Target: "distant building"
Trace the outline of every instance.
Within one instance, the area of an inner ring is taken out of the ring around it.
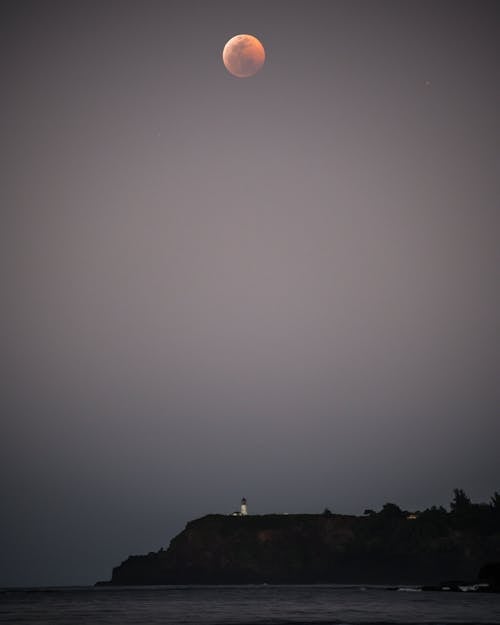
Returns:
[[[417,514],[413,513],[411,513],[406,516],[407,521],[408,520],[416,520],[417,518]]]
[[[243,497],[241,501],[240,510],[240,514],[241,516],[245,516],[248,514],[247,509],[247,503],[246,498]]]
[[[248,515],[247,506],[247,502],[246,498],[242,498],[240,506],[240,510],[232,513],[232,516],[246,516]]]

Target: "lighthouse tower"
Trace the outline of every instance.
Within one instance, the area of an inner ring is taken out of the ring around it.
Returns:
[[[247,502],[245,498],[243,497],[241,501],[240,510],[240,514],[241,516],[245,516],[248,514],[247,509]]]

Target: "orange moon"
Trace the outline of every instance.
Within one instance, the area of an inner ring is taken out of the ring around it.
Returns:
[[[265,59],[265,50],[261,42],[254,36],[247,34],[240,34],[233,37],[225,44],[222,55],[224,65],[231,74],[239,78],[244,78],[252,76],[260,70],[264,63]]]

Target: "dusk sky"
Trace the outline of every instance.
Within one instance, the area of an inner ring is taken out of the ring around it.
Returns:
[[[486,501],[500,486],[500,5],[499,1],[123,0],[2,1],[0,12],[0,367],[0,585],[87,584],[110,577],[112,568],[130,555],[164,548],[188,520],[210,513],[232,513],[245,495],[250,513],[331,511],[357,514],[390,501],[410,510],[450,503],[453,488],[463,488],[473,501]],[[250,79],[231,76],[221,62],[225,41],[241,32],[257,36],[267,50],[264,67]]]

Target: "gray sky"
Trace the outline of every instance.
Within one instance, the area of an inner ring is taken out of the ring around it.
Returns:
[[[453,487],[464,488],[473,500],[484,501],[500,486],[498,329],[500,316],[499,2],[355,1],[59,1],[31,2],[3,1],[0,16],[0,284],[1,290],[0,585],[94,583],[129,554],[158,550],[193,517],[233,511],[246,495],[250,513],[332,511],[356,514],[391,500],[409,509],[449,503]],[[262,71],[250,79],[234,79],[224,68],[220,55],[227,39],[241,32],[261,38],[268,56]]]

